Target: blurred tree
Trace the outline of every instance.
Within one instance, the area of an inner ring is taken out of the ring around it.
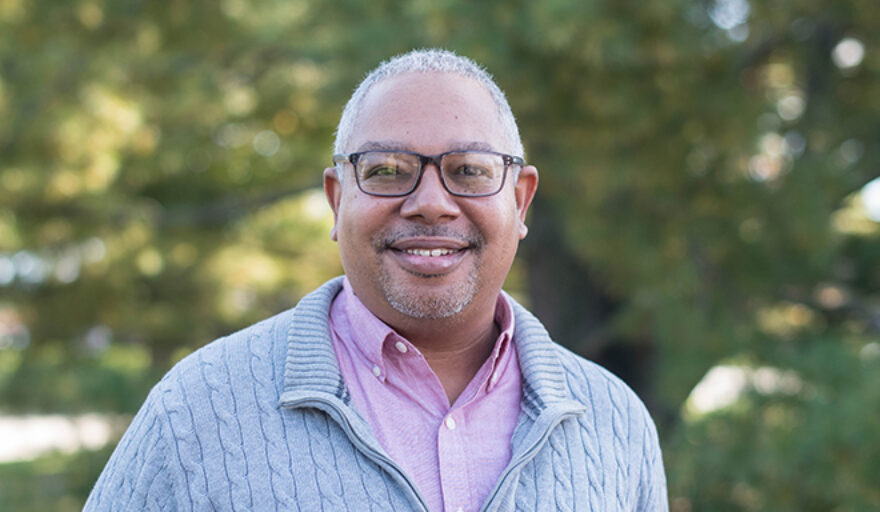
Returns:
[[[495,74],[517,113],[529,159],[543,171],[530,233],[517,266],[525,284],[520,293],[561,342],[619,373],[647,400],[665,435],[674,510],[866,510],[879,507],[875,444],[870,439],[880,398],[875,392],[880,313],[880,226],[866,217],[857,191],[880,172],[880,13],[870,1],[784,0],[770,4],[736,0],[489,2],[219,1],[184,2],[0,0],[0,337],[0,398],[5,409],[134,411],[151,383],[180,355],[212,338],[283,309],[340,268],[327,234],[330,221],[317,188],[341,107],[361,75],[392,54],[423,46],[445,46],[476,59]],[[704,373],[721,363],[793,373],[798,389],[755,386],[726,410],[694,415],[681,406]],[[796,464],[816,467],[815,477],[801,479]]]
[[[164,5],[141,2],[11,2],[1,3],[0,104],[6,121],[0,128],[2,199],[0,252],[15,274],[4,284],[4,303],[26,327],[30,341],[9,385],[0,392],[9,406],[57,410],[89,408],[135,411],[149,386],[184,350],[292,305],[300,296],[340,270],[328,232],[327,210],[315,194],[339,108],[326,107],[339,101],[326,84],[329,74],[316,59],[318,44],[297,27],[310,22],[303,12],[257,13],[233,2],[180,2]],[[117,345],[134,350],[146,346],[149,354],[130,354],[147,373],[134,392],[120,396],[116,377],[130,373],[102,363],[104,381],[80,370],[105,358],[104,350]]]

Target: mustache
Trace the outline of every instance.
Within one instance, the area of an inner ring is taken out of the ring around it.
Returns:
[[[432,226],[415,225],[404,228],[396,228],[384,230],[372,238],[372,246],[377,252],[389,249],[395,243],[404,238],[427,237],[440,237],[453,239],[465,242],[472,249],[480,249],[485,246],[486,242],[485,238],[479,231],[474,228],[469,229],[464,233],[446,226]]]

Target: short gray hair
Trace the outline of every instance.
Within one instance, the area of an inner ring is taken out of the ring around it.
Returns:
[[[385,79],[406,73],[416,73],[439,72],[454,73],[475,80],[485,86],[496,103],[502,128],[513,147],[510,149],[518,156],[523,156],[524,151],[516,121],[505,95],[485,69],[470,59],[442,49],[418,49],[394,57],[383,62],[365,77],[355,90],[345,107],[337,127],[334,148],[335,155],[345,153],[347,144],[350,139],[364,99],[374,85]]]

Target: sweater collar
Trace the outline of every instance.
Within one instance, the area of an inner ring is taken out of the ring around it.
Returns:
[[[301,394],[299,393],[332,395],[346,403],[351,400],[344,383],[330,339],[329,324],[329,312],[333,300],[342,288],[343,277],[336,277],[301,299],[292,312],[292,316],[287,331],[287,353],[284,374],[284,388],[281,399],[283,404],[286,400],[284,395]]]
[[[287,332],[287,351],[284,375],[284,387],[282,395],[318,394],[331,395],[348,404],[351,399],[342,377],[330,339],[329,324],[329,313],[333,300],[342,289],[343,277],[337,277],[305,296],[292,311],[292,316]],[[523,382],[523,410],[534,418],[547,408],[573,399],[565,383],[565,372],[555,344],[540,321],[508,295],[506,298],[513,307],[514,319],[514,336]]]

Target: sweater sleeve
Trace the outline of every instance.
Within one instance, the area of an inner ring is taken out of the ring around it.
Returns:
[[[645,410],[644,415],[645,426],[643,430],[642,451],[640,474],[637,496],[637,511],[665,512],[669,510],[666,479],[663,461],[657,431],[653,421]]]
[[[153,389],[115,449],[90,494],[83,510],[88,512],[95,511],[141,510],[148,511],[167,511],[176,510],[173,493],[172,479],[169,474],[169,444],[166,438],[167,421],[161,405],[160,392],[162,382]]]

